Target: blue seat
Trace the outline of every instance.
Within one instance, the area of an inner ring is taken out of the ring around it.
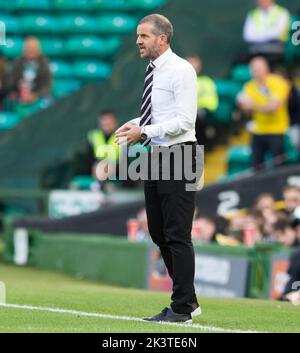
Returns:
[[[110,10],[123,11],[121,12],[128,10],[128,0],[91,0],[91,5],[93,10],[105,11],[107,10],[112,11]]]
[[[36,11],[46,11],[50,10],[50,1],[52,0],[14,0],[12,5],[10,6],[16,11],[31,11],[29,12]]]
[[[103,34],[118,34],[129,33],[135,30],[138,21],[137,18],[129,15],[123,14],[110,14],[106,15],[102,15],[97,18],[97,22],[96,29],[97,32]]]
[[[82,34],[87,33],[93,33],[95,32],[96,24],[97,26],[96,21],[93,17],[79,14],[80,15],[70,15],[59,17],[57,20],[57,31],[58,31],[63,34],[68,33],[78,33]]]
[[[108,64],[104,62],[89,60],[91,61],[80,61],[73,64],[73,73],[75,77],[86,82],[103,80],[108,78],[110,76],[111,72],[111,66]]]
[[[3,12],[0,16],[0,22],[3,22],[5,26],[5,30],[7,34],[17,34],[21,33],[21,27],[17,17],[7,14],[3,14]]]
[[[7,112],[3,111],[5,112],[0,112],[0,131],[5,131],[11,129],[17,125],[21,120],[21,118],[16,114],[12,112]]]
[[[50,69],[54,78],[68,78],[72,77],[72,69],[70,63],[62,60],[54,60],[50,62]]]
[[[24,41],[21,37],[8,37],[6,40],[6,45],[2,47],[3,54],[8,58],[11,59],[13,59],[20,56],[22,53]]]
[[[74,36],[66,41],[65,48],[65,52],[68,56],[72,55],[79,56],[90,56],[88,57],[95,56],[106,57],[112,55],[116,53],[120,46],[120,39],[117,37],[112,37],[104,39],[105,38],[100,38],[96,36]]]
[[[62,79],[55,79],[53,83],[52,93],[55,98],[60,98],[69,94],[81,88],[81,83],[79,80],[73,79],[64,79],[60,78]]]
[[[38,14],[34,15],[29,15],[23,16],[20,20],[22,31],[26,34],[48,34],[55,33],[57,30],[57,21],[55,17],[53,16],[48,15],[44,14]]]
[[[52,0],[53,2],[53,8],[57,11],[64,11],[68,12],[73,11],[83,11],[83,12],[91,10],[93,6],[93,2],[90,0]]]
[[[63,50],[64,46],[63,41],[61,38],[53,37],[44,37],[40,39],[41,45],[42,50],[45,55],[50,57],[57,56],[55,57],[64,55],[63,54]]]

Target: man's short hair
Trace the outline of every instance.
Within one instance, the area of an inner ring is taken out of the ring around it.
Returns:
[[[152,14],[147,16],[146,16],[140,20],[139,25],[147,22],[152,23],[153,27],[153,33],[158,36],[161,35],[166,35],[167,39],[167,43],[170,43],[173,36],[173,27],[171,23],[165,16],[158,14]]]

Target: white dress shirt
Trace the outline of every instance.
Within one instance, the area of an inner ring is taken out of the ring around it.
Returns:
[[[178,56],[169,49],[152,62],[155,66],[153,73],[153,85],[151,99],[151,124],[145,126],[145,132],[151,140],[151,144],[168,146],[179,143],[190,141],[196,141],[195,134],[195,124],[197,112],[197,78],[195,70],[190,63]],[[139,125],[141,118],[131,120],[134,124]]]
[[[289,26],[290,16],[288,10],[284,11],[280,14],[277,22],[270,25],[272,14],[272,10],[274,9],[274,5],[265,11],[260,10],[261,22],[260,28],[257,28],[256,24],[251,15],[248,15],[244,26],[244,34],[243,34],[245,42],[254,42],[259,43],[266,42],[274,40],[280,40],[280,37],[284,31]]]

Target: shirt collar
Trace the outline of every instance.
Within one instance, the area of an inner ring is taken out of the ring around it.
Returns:
[[[173,52],[172,52],[171,48],[168,48],[166,51],[153,61],[153,65],[154,64],[156,68],[159,68],[166,62]]]

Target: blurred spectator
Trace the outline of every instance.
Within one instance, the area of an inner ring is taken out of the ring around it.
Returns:
[[[194,222],[199,230],[197,233],[193,234],[193,240],[195,240],[200,241],[205,243],[214,242],[216,241],[216,225],[213,219],[209,217],[205,216],[199,216]]]
[[[138,228],[136,238],[137,236],[137,241],[146,240],[151,240],[150,235],[148,227],[148,224],[146,210],[145,208],[141,210],[140,210],[137,215]]]
[[[257,7],[248,14],[244,26],[244,32],[243,34],[245,42],[248,44],[250,57],[257,56],[258,55],[266,57],[271,66],[279,62],[283,62],[285,43],[288,39],[290,23],[290,15],[288,10],[276,4],[274,0],[257,0]]]
[[[8,63],[5,57],[0,51],[0,110],[2,107],[3,101],[4,99],[8,94],[10,90],[8,84],[8,72],[7,67]]]
[[[296,282],[300,282],[300,247],[299,247],[290,255],[289,266],[288,271],[289,279],[285,287],[282,297],[283,300],[288,300],[292,302],[293,304],[298,305],[300,304],[300,296],[299,287]]]
[[[284,209],[282,210],[290,217],[292,217],[292,215],[295,210],[299,205],[300,207],[300,188],[293,186],[287,185],[283,190]]]
[[[137,212],[136,218],[132,218],[127,221],[127,226],[128,240],[133,241],[138,241],[151,240],[149,231],[148,226],[147,216],[146,209],[144,208]]]
[[[18,100],[25,105],[34,103],[40,99],[49,99],[51,92],[51,74],[47,58],[42,54],[39,40],[34,37],[28,37],[24,43],[23,52],[23,56],[15,61],[13,64],[12,73],[12,89],[14,92],[17,99]]]
[[[275,211],[275,201],[273,195],[269,193],[263,193],[258,196],[255,201],[254,208],[257,211],[259,211],[263,213],[266,209],[269,210]]]
[[[97,181],[91,185],[93,190],[99,190],[104,188],[108,177],[116,173],[119,160],[119,145],[115,141],[115,134],[118,124],[117,118],[113,112],[109,110],[102,112],[97,118],[98,128],[88,132],[88,140],[89,146],[88,157],[91,168],[91,173]],[[104,169],[97,168],[98,162],[105,159],[107,163]]]
[[[219,102],[216,85],[214,81],[209,77],[201,74],[202,72],[202,61],[200,57],[196,55],[194,55],[186,58],[191,64],[194,68],[198,77],[197,81],[198,85],[198,109],[196,123],[196,137],[199,144],[204,145],[207,137],[206,134],[206,129],[207,119],[209,115],[217,110]]]
[[[291,92],[290,91],[289,104],[290,125],[289,134],[292,143],[297,150],[300,151],[300,69],[298,69],[295,73],[293,78]]]
[[[296,236],[296,232],[292,225],[290,221],[286,220],[280,220],[275,223],[274,228],[274,236],[275,240],[281,244],[282,246],[289,247],[293,247],[298,245],[299,244]]]
[[[253,134],[252,141],[252,161],[253,167],[257,170],[262,169],[265,158],[268,153],[271,154],[273,165],[277,165],[282,163],[284,151],[284,135],[288,128],[289,123],[288,110],[288,97],[290,88],[287,82],[280,76],[271,74],[267,61],[262,57],[255,57],[250,63],[253,79],[245,85],[243,91],[238,97],[237,101],[241,109],[251,115],[253,120],[253,125],[252,130]]]

